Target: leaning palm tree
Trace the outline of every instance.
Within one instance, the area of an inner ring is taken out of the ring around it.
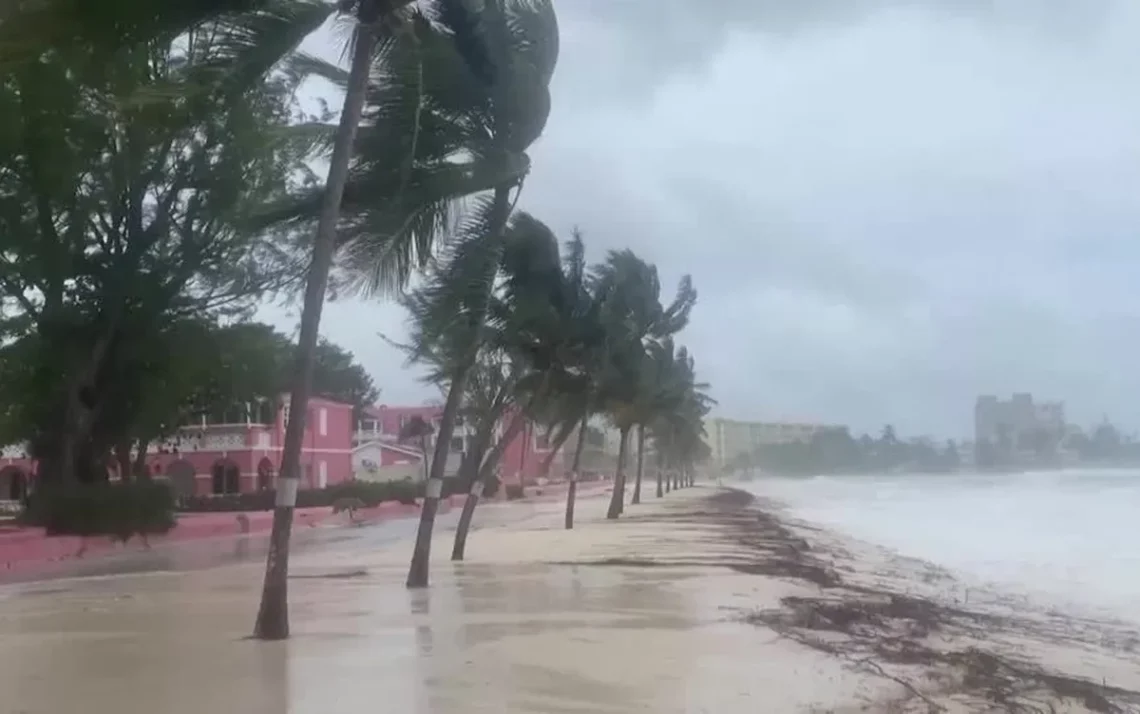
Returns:
[[[287,585],[289,542],[297,490],[300,479],[300,459],[305,429],[304,418],[312,388],[312,377],[324,300],[336,248],[341,202],[348,179],[354,144],[363,113],[370,71],[381,30],[380,23],[395,12],[390,2],[378,0],[342,0],[338,6],[341,12],[354,15],[356,22],[350,68],[339,122],[334,139],[312,247],[312,256],[306,283],[290,399],[290,414],[295,415],[286,425],[274,515],[261,602],[254,629],[255,636],[262,639],[282,639],[288,636]]]
[[[625,470],[630,432],[639,420],[638,401],[649,365],[647,349],[684,328],[697,297],[688,275],[682,278],[677,295],[669,306],[663,306],[660,300],[661,287],[656,268],[627,250],[611,253],[603,264],[594,269],[595,290],[605,296],[601,317],[607,333],[605,358],[600,370],[600,401],[620,435],[618,460],[612,497],[606,517],[616,519],[624,509]]]
[[[585,259],[585,246],[581,232],[576,228],[563,254],[559,299],[554,303],[557,307],[548,320],[539,323],[542,329],[534,337],[536,344],[545,346],[550,356],[549,361],[560,373],[560,389],[556,391],[550,407],[555,415],[554,423],[560,425],[552,450],[552,456],[573,433],[577,437],[569,468],[564,524],[566,529],[573,529],[577,489],[583,452],[588,436],[590,419],[599,409],[600,372],[606,358],[608,335],[603,317],[608,286],[595,284],[590,278]]]
[[[460,517],[452,559],[461,560],[475,507],[507,448],[520,434],[546,391],[545,380],[518,342],[519,325],[547,299],[549,274],[557,274],[557,245],[548,228],[525,213],[514,214],[504,234],[504,243],[484,323],[480,329],[455,325],[455,286],[449,272],[470,258],[463,253],[438,263],[429,273],[427,283],[402,299],[409,313],[409,341],[399,346],[412,361],[428,368],[428,380],[449,389],[454,372],[469,359],[473,344],[477,351],[474,364],[467,370],[462,412],[471,419],[476,429],[460,464],[459,481],[470,489]]]
[[[446,338],[458,344],[439,430],[432,468],[406,584],[411,588],[428,585],[432,531],[442,486],[447,452],[467,380],[483,341],[496,278],[506,244],[506,235],[513,207],[523,183],[521,177],[510,176],[476,201],[474,208],[457,229],[452,248],[440,258],[427,287],[435,304],[442,306],[449,318],[434,322],[453,334]],[[479,137],[467,150],[505,166],[529,165],[526,151],[542,132],[550,109],[549,86],[557,58],[558,36],[555,13],[549,0],[486,0],[477,14],[496,73],[484,101],[473,108],[472,138]]]
[[[261,217],[264,222],[316,222],[315,238],[303,309],[290,413],[303,414],[311,389],[312,364],[325,292],[337,245],[349,242],[349,272],[372,289],[398,287],[407,280],[412,265],[425,262],[435,238],[449,226],[448,210],[456,201],[486,185],[489,175],[518,183],[526,167],[516,156],[488,155],[480,130],[485,107],[496,90],[502,64],[491,61],[492,48],[503,39],[482,32],[481,11],[468,10],[465,0],[438,0],[409,7],[401,0],[344,0],[339,8],[356,19],[351,66],[347,73],[314,58],[300,58],[293,69],[327,77],[344,88],[344,105],[335,135],[329,140],[323,126],[305,128],[332,145],[328,178],[324,186]],[[282,457],[282,473],[262,599],[255,632],[264,639],[287,636],[286,594],[288,546],[304,425],[298,422],[287,430]],[[428,481],[425,510],[434,514],[455,416],[445,411]],[[468,161],[448,161],[458,155],[468,156]],[[357,137],[362,118],[366,125]]]
[[[677,363],[672,338],[667,338],[663,341],[649,344],[643,369],[638,375],[639,381],[634,392],[634,400],[630,407],[636,428],[636,466],[634,487],[630,504],[639,504],[641,500],[642,483],[646,442],[646,428],[659,418],[679,410],[687,397],[689,385],[685,381]]]
[[[551,417],[551,413],[570,416],[569,422],[558,426],[555,448],[559,448],[580,420],[579,412],[570,411],[575,405],[572,395],[588,393],[587,355],[601,344],[603,336],[599,321],[590,317],[597,311],[585,292],[584,249],[580,234],[576,232],[565,257],[560,256],[557,238],[547,226],[525,214],[521,214],[512,226],[511,237],[503,254],[501,287],[490,315],[487,348],[508,354],[521,375],[517,386],[516,408],[505,431],[483,465],[478,481],[473,484],[459,524],[452,556],[454,560],[462,559],[468,530],[484,481],[488,481],[502,452],[528,421]],[[572,490],[577,479],[571,478]]]
[[[677,349],[672,360],[670,370],[674,384],[680,399],[659,414],[649,427],[659,461],[659,469],[657,479],[657,496],[662,497],[664,490],[680,486],[679,479],[682,472],[691,474],[693,465],[707,458],[708,449],[704,427],[704,420],[715,401],[706,394],[708,385],[697,382],[693,359],[684,347]]]

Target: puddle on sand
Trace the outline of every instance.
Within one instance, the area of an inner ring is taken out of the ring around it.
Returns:
[[[64,590],[15,591],[0,606],[0,685],[6,711],[36,714],[81,711],[91,714],[197,714],[209,710],[264,714],[296,714],[384,710],[450,714],[518,712],[552,714],[627,712],[747,711],[753,680],[735,675],[728,683],[719,675],[734,663],[765,656],[752,629],[723,625],[663,572],[586,566],[437,564],[431,590],[408,592],[402,586],[402,571],[360,561],[364,575],[352,578],[303,578],[290,581],[294,638],[281,644],[246,641],[256,605],[261,568],[251,565],[197,571],[70,581]],[[342,568],[299,558],[298,573]]]

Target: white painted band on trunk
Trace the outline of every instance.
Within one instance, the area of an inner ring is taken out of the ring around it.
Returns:
[[[569,475],[569,480],[571,483],[575,483],[578,481],[579,477],[578,473],[572,471]]]
[[[275,500],[275,506],[280,507],[294,507],[296,503],[299,484],[300,479],[294,478],[278,478]]]
[[[472,486],[470,491],[471,495],[476,497],[480,497],[484,494],[485,485],[482,480],[477,480]]]
[[[438,499],[441,497],[443,485],[443,479],[430,478],[426,484],[426,498]]]

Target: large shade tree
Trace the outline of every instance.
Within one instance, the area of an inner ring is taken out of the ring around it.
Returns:
[[[305,2],[279,0],[271,11],[229,16],[132,41],[58,43],[27,29],[20,52],[0,41],[0,58],[7,70],[0,84],[3,125],[0,135],[0,279],[5,302],[4,336],[20,341],[34,367],[26,382],[39,394],[22,422],[45,484],[102,479],[101,454],[121,443],[131,419],[122,408],[149,380],[162,379],[162,353],[177,336],[170,326],[242,312],[268,291],[286,287],[296,267],[282,241],[244,228],[249,212],[290,192],[304,171],[305,152],[278,128],[298,115],[293,99],[299,75],[272,71],[277,61],[324,20],[327,11]],[[2,34],[33,21],[35,13],[66,9],[64,4],[43,2],[8,7]],[[245,54],[229,38],[241,23],[262,48],[260,55]]]

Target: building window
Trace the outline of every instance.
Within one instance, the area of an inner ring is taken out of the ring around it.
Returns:
[[[326,488],[328,484],[328,475],[327,462],[321,460],[318,465],[318,470],[319,488]]]
[[[327,420],[328,414],[326,408],[320,408],[319,413],[319,434],[322,436],[327,436],[328,426]]]

